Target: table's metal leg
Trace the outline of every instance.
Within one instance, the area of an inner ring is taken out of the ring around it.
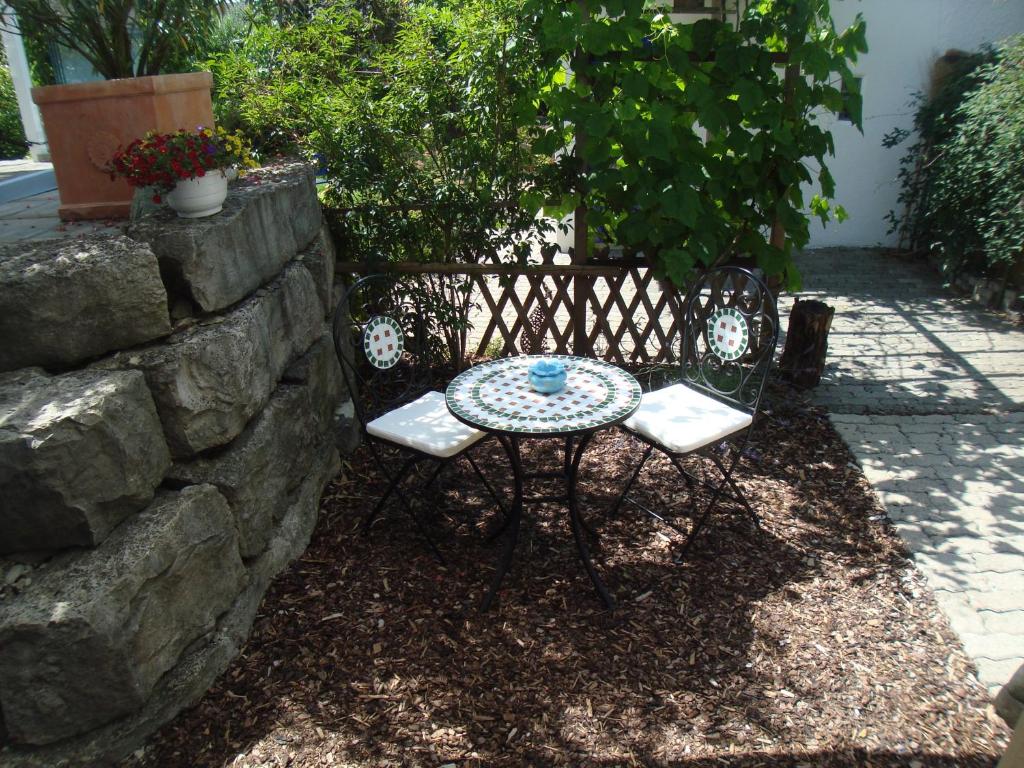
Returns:
[[[502,528],[507,531],[500,558],[489,589],[484,597],[480,607],[481,612],[489,610],[499,590],[504,577],[510,567],[518,538],[523,502],[523,473],[519,442],[517,438],[501,435],[499,438],[509,457],[513,472],[514,482],[514,498],[511,511]]]
[[[576,472],[578,468],[579,460],[573,461],[573,446],[575,439],[573,435],[566,438],[565,449],[564,475],[568,490],[569,487],[574,489]],[[594,529],[582,516],[578,516],[579,523],[590,537],[596,539],[598,535]],[[581,448],[585,448],[585,443],[589,443],[592,434],[581,438]],[[573,491],[567,490],[566,499],[568,502],[570,495]]]
[[[609,610],[613,610],[615,606],[614,601],[593,565],[583,531],[584,525],[579,512],[576,483],[579,465],[586,448],[593,436],[593,432],[580,438],[579,444],[576,449],[567,479],[567,486],[569,505],[570,523],[579,555],[590,578],[605,605]]]
[[[485,537],[485,541],[489,544],[498,539],[508,530],[512,520],[511,514],[507,514],[494,531],[490,533]]]

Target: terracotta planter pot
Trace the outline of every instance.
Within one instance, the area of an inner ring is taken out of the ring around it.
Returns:
[[[41,112],[50,149],[61,201],[59,215],[63,220],[122,218],[129,216],[133,191],[123,179],[111,180],[105,168],[117,149],[151,130],[165,132],[214,125],[211,98],[212,75],[206,72],[166,75],[32,88],[32,95]]]
[[[167,202],[177,213],[178,217],[191,218],[206,217],[220,212],[227,195],[228,178],[222,171],[209,171],[204,176],[178,182],[174,189],[166,195]]]

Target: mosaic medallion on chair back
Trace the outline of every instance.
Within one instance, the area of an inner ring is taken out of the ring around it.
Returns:
[[[707,335],[709,347],[712,352],[724,360],[731,361],[740,358],[747,350],[749,346],[749,331],[747,321],[739,311],[730,307],[723,307],[714,312],[708,320]]]
[[[400,359],[404,350],[404,334],[396,321],[390,317],[381,315],[372,317],[365,325],[363,336],[363,347],[366,357],[374,367],[384,370],[393,367]]]

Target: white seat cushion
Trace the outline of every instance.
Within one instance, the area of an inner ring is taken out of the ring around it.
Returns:
[[[676,384],[642,396],[640,405],[636,413],[624,422],[625,427],[661,444],[672,453],[684,453],[692,451],[714,442],[748,426],[753,422],[751,414],[728,406],[710,397],[681,384]]]
[[[467,426],[452,416],[446,405],[445,396],[440,392],[433,391],[370,422],[366,427],[368,434],[441,458],[453,456],[484,437],[485,433]]]

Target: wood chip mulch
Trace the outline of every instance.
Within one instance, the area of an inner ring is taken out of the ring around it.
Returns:
[[[245,651],[198,704],[162,729],[131,766],[671,766],[993,766],[1005,747],[1007,730],[990,712],[986,693],[973,678],[969,662],[855,464],[823,412],[800,404],[796,395],[780,387],[771,394],[776,407],[756,432],[738,477],[764,522],[761,530],[725,506],[680,566],[671,562],[678,538],[629,506],[614,520],[604,516],[638,456],[638,444],[617,429],[599,434],[582,463],[580,486],[585,517],[601,532],[595,561],[619,604],[612,615],[603,610],[577,557],[563,509],[550,504],[527,509],[515,561],[494,610],[482,616],[476,609],[497,559],[499,544],[485,541],[499,515],[469,469],[459,463],[444,475],[431,528],[446,554],[447,568],[435,561],[396,505],[363,537],[358,523],[384,486],[364,447],[350,457],[345,474],[329,487],[311,547],[271,585]],[[688,492],[669,462],[658,458],[642,475],[635,494],[646,503],[688,520]],[[558,468],[559,443],[537,440],[525,444],[525,460],[533,470]],[[478,448],[484,471],[509,489],[508,463],[495,440]]]

